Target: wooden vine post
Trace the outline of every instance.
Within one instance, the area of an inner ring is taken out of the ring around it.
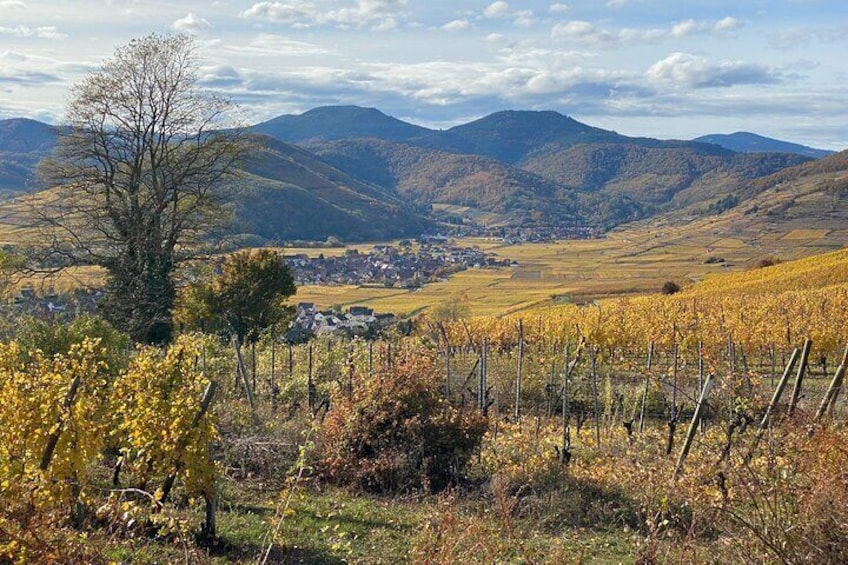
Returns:
[[[674,439],[677,422],[679,417],[677,403],[678,373],[678,360],[679,350],[676,338],[676,327],[675,330],[675,342],[673,350],[673,368],[672,397],[670,415],[668,423],[668,436],[666,450],[666,455],[670,455],[673,449]]]
[[[232,339],[237,361],[237,373],[239,376],[246,393],[251,411],[252,419],[255,425],[259,425],[259,420],[256,409],[254,393],[248,378],[238,338],[234,335]]]
[[[703,408],[707,400],[714,381],[713,375],[708,375],[704,384],[698,401],[683,445],[675,467],[673,478],[676,479],[681,471],[686,458],[688,454],[702,415]]]
[[[39,471],[46,471],[51,463],[54,453],[64,427],[64,418],[60,416],[57,423],[49,436],[44,448],[40,462]],[[79,376],[75,376],[72,380],[62,405],[63,412],[68,412],[73,404],[79,389],[81,381]]]
[[[652,340],[649,344],[646,365],[646,371],[645,384],[642,397],[639,420],[639,433],[643,432],[646,410],[647,399],[649,390],[652,366],[652,361],[654,350],[654,343]]]
[[[812,344],[812,339],[806,339],[804,343],[801,358],[796,377],[787,413],[790,417],[794,412],[800,398],[800,394],[805,371],[808,363],[810,351]]]
[[[177,446],[175,459],[177,468],[172,471],[166,478],[161,488],[161,493],[157,500],[157,504],[160,505],[166,501],[174,484],[181,463],[182,453],[187,448],[188,439],[187,435],[182,437]],[[215,381],[210,381],[205,390],[201,402],[200,407],[190,423],[189,430],[195,429],[199,424],[211,405],[218,386]]]
[[[576,348],[574,357],[564,370],[562,377],[562,428],[562,448],[560,452],[560,460],[561,464],[567,464],[571,456],[571,447],[569,422],[568,385],[569,379],[579,363],[582,352],[585,346],[585,338],[582,337]],[[567,343],[564,352],[564,359],[567,363],[569,353]]]
[[[316,399],[316,388],[313,379],[313,345],[311,341],[308,346],[307,356],[308,354],[307,365],[307,401],[309,409],[311,415],[315,415],[317,397]]]
[[[517,370],[515,384],[514,418],[516,422],[520,422],[520,399],[522,380],[522,374],[524,351],[524,340],[523,321],[519,318],[518,325],[518,353]]]
[[[816,423],[823,417],[826,412],[831,412],[835,403],[842,386],[846,369],[846,364],[848,364],[848,345],[843,354],[841,363],[838,367],[815,416]]]
[[[445,388],[444,390],[446,398],[450,398],[450,394],[451,390],[450,385],[451,372],[450,374],[451,350],[451,344],[446,330],[443,323],[442,325],[441,321],[438,325],[438,329],[440,330],[440,334],[444,342],[444,352],[445,374]]]
[[[799,351],[796,347],[792,353],[783,373],[775,390],[773,396],[759,425],[759,427],[745,460],[750,461],[769,424],[771,416],[778,404],[790,376],[793,368],[799,356]]]
[[[600,448],[601,444],[600,427],[600,415],[599,400],[597,382],[597,361],[598,351],[595,346],[592,351],[591,368],[591,382],[593,401],[594,424],[596,447]]]

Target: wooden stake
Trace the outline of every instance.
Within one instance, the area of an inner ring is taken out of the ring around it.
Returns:
[[[596,445],[598,449],[601,445],[600,430],[600,425],[599,402],[597,386],[597,348],[593,348],[592,354],[591,371],[591,382],[594,406],[594,422]]]
[[[815,421],[818,422],[829,408],[832,409],[843,383],[844,376],[846,369],[846,363],[848,363],[848,347],[846,347],[841,363],[837,369],[826,393],[822,400],[815,417]]]
[[[518,327],[518,356],[517,371],[515,383],[515,393],[514,418],[516,422],[520,422],[520,400],[522,373],[524,350],[524,342],[523,321],[519,318]]]
[[[243,358],[241,353],[240,344],[237,337],[233,335],[233,345],[235,350],[237,363],[237,374],[239,375],[246,392],[251,411],[252,417],[255,424],[258,425],[259,421],[256,411],[255,400],[253,390],[250,385],[245,367]]]
[[[40,471],[46,471],[48,468],[53,456],[64,426],[64,419],[61,415],[59,420],[50,435],[43,451],[39,467]],[[74,401],[80,386],[80,376],[75,376],[72,380],[62,405],[64,413],[69,411]]]
[[[678,458],[673,477],[675,480],[681,471],[685,460],[689,452],[698,424],[700,420],[703,408],[713,385],[713,375],[708,375],[703,387],[697,404],[680,454]]]
[[[654,344],[652,340],[649,345],[646,366],[646,372],[645,385],[642,398],[639,421],[639,428],[640,434],[644,429],[644,424],[646,408],[647,398],[649,390],[650,378],[650,374],[652,367],[652,360],[654,349]]]
[[[804,375],[808,362],[812,341],[811,339],[806,339],[804,343],[801,359],[788,408],[787,414],[790,416],[794,413],[795,408],[799,400]]]
[[[769,424],[770,418],[778,403],[794,366],[799,356],[799,350],[795,347],[785,369],[771,400],[761,421],[756,435],[749,450],[746,460],[751,459]]]

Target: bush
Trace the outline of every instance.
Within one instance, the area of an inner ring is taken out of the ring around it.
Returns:
[[[666,281],[663,285],[661,289],[662,294],[666,295],[670,295],[675,294],[681,290],[680,286],[676,282],[670,281]]]
[[[753,269],[758,269],[770,267],[775,265],[779,263],[778,259],[772,256],[768,256],[760,259],[754,264]]]
[[[487,426],[487,420],[473,409],[461,409],[452,405],[441,396],[440,387],[442,376],[432,355],[417,350],[413,356],[399,359],[392,368],[377,371],[372,376],[355,374],[352,395],[346,386],[337,388],[331,398],[332,408],[325,423],[320,468],[325,478],[333,482],[357,486],[371,492],[390,492],[409,491],[422,488],[432,491],[440,491],[462,478],[467,461],[480,443]]]

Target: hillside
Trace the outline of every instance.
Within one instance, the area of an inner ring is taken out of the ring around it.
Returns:
[[[848,246],[848,150],[822,159],[787,168],[767,176],[748,181],[737,188],[727,202],[727,209],[718,214],[697,215],[692,208],[679,210],[655,217],[618,231],[636,233],[653,233],[660,237],[664,245],[693,245],[697,242],[733,242],[761,249],[761,257],[773,255],[780,259],[791,259]]]
[[[34,169],[38,162],[51,151],[55,143],[55,128],[46,124],[33,120],[20,118],[16,119],[0,120],[0,194],[8,196],[17,194],[32,186],[34,179]]]
[[[329,163],[358,177],[387,188],[420,205],[438,203],[472,207],[500,214],[509,214],[515,224],[560,222],[577,223],[581,221],[574,196],[563,192],[557,184],[529,172],[479,155],[451,153],[404,144],[369,139],[365,140],[339,141],[313,146],[313,150]]]
[[[410,124],[389,116],[374,108],[365,108],[354,106],[327,106],[313,109],[299,115],[283,115],[250,127],[251,132],[268,135],[285,142],[304,144],[308,142],[360,138],[375,138],[394,141],[402,141],[430,134],[432,130]]]
[[[406,123],[372,108],[336,106],[313,109],[298,116],[285,115],[254,126],[251,131],[267,134],[254,156],[245,165],[244,185],[251,189],[239,194],[233,205],[238,213],[238,233],[258,235],[260,239],[364,239],[412,234],[424,224],[423,215],[433,220],[503,226],[568,227],[583,225],[604,229],[667,212],[683,210],[691,216],[715,215],[739,203],[746,195],[748,182],[810,159],[791,153],[742,154],[708,143],[629,137],[591,126],[553,111],[504,111],[440,132]],[[55,144],[55,129],[31,120],[0,121],[0,190],[14,196],[32,185],[34,166]],[[295,141],[301,149],[283,145]]]
[[[235,220],[233,229],[236,233],[256,235],[265,240],[311,239],[320,240],[333,236],[346,240],[378,240],[419,234],[425,225],[424,220],[401,199],[385,190],[352,177],[319,160],[308,152],[266,137],[259,137],[257,147],[243,164],[244,176],[239,182],[242,189],[234,200]]]
[[[628,137],[580,123],[555,112],[508,111],[495,114],[467,124],[400,143],[389,140],[342,140],[309,144],[309,148],[344,171],[412,198],[417,202],[472,206],[491,213],[513,213],[514,220],[526,223],[571,224],[582,221],[590,225],[605,227],[698,203],[704,211],[749,180],[807,160],[801,156],[789,154],[742,155],[710,144]]]
[[[736,132],[731,134],[712,134],[699,137],[692,141],[714,144],[737,152],[748,153],[761,153],[768,152],[791,153],[813,158],[821,158],[833,154],[833,151],[819,149],[762,136],[748,132]]]

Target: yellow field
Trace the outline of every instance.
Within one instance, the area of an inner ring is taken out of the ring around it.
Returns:
[[[831,251],[848,244],[848,228],[844,222],[833,218],[810,226],[808,220],[787,218],[762,220],[752,223],[735,211],[725,215],[691,220],[678,215],[631,225],[611,232],[604,239],[576,240],[537,244],[505,245],[501,240],[490,238],[462,238],[456,245],[474,247],[502,258],[517,262],[517,266],[498,269],[474,269],[452,276],[448,281],[431,284],[421,289],[409,290],[367,286],[301,287],[290,302],[315,302],[319,307],[367,305],[381,312],[393,312],[401,316],[413,316],[445,301],[458,299],[468,306],[471,315],[503,315],[532,307],[569,302],[582,303],[608,297],[657,292],[666,281],[672,280],[685,287],[712,274],[748,269],[760,259],[771,256],[784,261]],[[379,243],[371,242],[344,247],[322,248],[279,248],[286,255],[298,254],[338,256],[353,248],[365,253]],[[96,282],[98,274],[91,268],[49,283],[34,282],[42,288],[64,289]],[[24,237],[22,227],[0,217],[0,243],[19,243]],[[723,262],[704,264],[708,258],[722,258]],[[29,285],[35,281],[20,281]]]
[[[495,269],[474,269],[454,275],[446,282],[431,284],[416,290],[352,287],[307,287],[300,289],[292,300],[315,302],[319,307],[364,305],[403,316],[415,315],[442,302],[458,298],[467,305],[472,315],[502,315],[531,307],[564,302],[583,302],[615,296],[657,292],[665,281],[672,280],[684,286],[714,274],[747,269],[758,260],[767,256],[788,260],[838,248],[848,242],[848,231],[800,229],[755,233],[734,233],[732,237],[710,231],[708,222],[702,221],[686,225],[664,226],[657,230],[638,226],[614,232],[602,239],[504,246],[500,241],[483,238],[460,239],[457,243],[464,246],[476,246],[499,257],[517,261],[518,267]],[[707,257],[722,257],[725,263],[705,264]]]

